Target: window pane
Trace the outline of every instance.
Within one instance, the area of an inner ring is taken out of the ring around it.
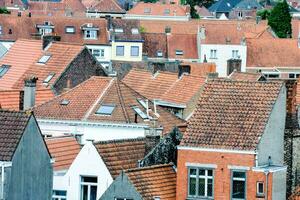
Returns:
[[[124,46],[117,46],[116,49],[116,55],[119,56],[124,56]]]
[[[196,169],[190,169],[190,175],[196,175]]]
[[[88,186],[86,185],[82,185],[81,188],[81,200],[88,200]]]
[[[245,172],[233,172],[233,178],[245,178]]]
[[[213,171],[211,170],[207,170],[208,172],[208,176],[212,176],[213,175]]]
[[[132,46],[131,49],[131,56],[139,56],[139,47],[137,46]]]
[[[196,195],[196,178],[190,178],[189,183],[189,195]]]
[[[96,112],[96,114],[111,115],[115,107],[114,105],[101,105],[100,107]]]
[[[96,200],[97,192],[97,186],[91,186],[90,195],[90,200]]]
[[[245,197],[245,181],[241,181],[233,180],[232,187],[232,198],[237,198],[244,199]]]
[[[199,175],[205,175],[205,170],[203,169],[199,169]]]
[[[97,177],[82,177],[82,182],[96,183],[97,183]]]
[[[198,193],[199,196],[205,196],[205,179],[203,178],[199,178],[199,182]]]
[[[213,191],[213,180],[212,179],[208,179],[207,192],[207,196],[212,197]]]

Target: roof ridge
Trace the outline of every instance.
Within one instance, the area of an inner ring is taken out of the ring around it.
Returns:
[[[117,139],[112,140],[100,141],[96,141],[92,143],[95,145],[100,144],[104,144],[117,143],[128,142],[143,141],[145,140],[145,137],[136,137],[138,138],[133,138]]]
[[[165,164],[161,164],[153,165],[145,167],[139,167],[126,170],[125,169],[125,173],[127,173],[139,171],[154,169],[159,168],[171,167],[169,166],[173,167],[175,165],[172,163],[169,163]]]

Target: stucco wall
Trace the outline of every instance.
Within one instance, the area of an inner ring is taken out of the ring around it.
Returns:
[[[89,49],[99,49],[99,50],[103,49],[104,51],[104,57],[98,56],[100,57],[95,57],[100,63],[103,62],[110,62],[111,60],[111,46],[109,45],[87,45],[85,46]]]
[[[13,157],[12,162],[11,178],[9,186],[8,200],[31,200],[35,199],[46,200],[51,199],[52,191],[52,180],[53,172],[52,165],[50,161],[50,157],[48,153],[47,148],[40,133],[37,125],[35,119],[31,117]]]
[[[286,198],[286,184],[282,184],[286,182],[286,170],[282,170],[280,171],[274,172],[272,175],[273,179],[272,180],[272,200],[285,200]]]
[[[142,61],[142,51],[143,43],[141,42],[114,42],[113,40],[112,45],[112,49],[111,47],[112,53],[112,60],[126,61],[130,61],[134,62],[138,61]],[[138,46],[139,48],[139,55],[137,56],[131,56],[131,46]],[[116,47],[118,46],[124,46],[124,56],[117,56],[116,53]]]

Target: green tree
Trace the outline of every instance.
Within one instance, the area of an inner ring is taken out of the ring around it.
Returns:
[[[273,30],[279,38],[285,38],[290,37],[292,32],[291,23],[291,16],[289,12],[289,7],[286,1],[287,0],[283,0],[283,2],[278,2],[274,8],[272,10],[268,18],[268,24]]]
[[[267,9],[261,9],[263,10],[258,10],[257,12],[257,16],[260,16],[262,20],[265,20],[269,17],[271,10]]]
[[[6,10],[8,9],[4,7],[0,7],[0,14],[10,14],[10,11]]]

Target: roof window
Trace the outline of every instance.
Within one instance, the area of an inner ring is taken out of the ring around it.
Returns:
[[[66,34],[67,33],[71,33],[71,34],[75,33],[75,27],[73,26],[66,26],[65,29]]]
[[[55,75],[56,74],[51,72],[46,78],[43,82],[44,83],[49,83],[51,79],[55,76]]]
[[[143,119],[147,119],[148,118],[146,114],[137,106],[133,106],[132,109]]]
[[[9,65],[2,65],[0,68],[0,78],[1,78],[6,74],[10,67]]]
[[[141,106],[142,105],[145,109],[147,106],[147,105],[145,101],[143,99],[139,98],[137,100]]]
[[[52,56],[48,55],[44,55],[39,59],[38,63],[44,64],[47,63],[47,62],[50,58]]]
[[[101,105],[100,107],[96,112],[96,114],[105,115],[111,115],[114,109],[115,109],[115,105]]]
[[[63,99],[60,103],[60,105],[67,105],[71,102],[69,100],[65,99]]]
[[[163,52],[160,50],[158,50],[157,53],[157,57],[163,57]]]

